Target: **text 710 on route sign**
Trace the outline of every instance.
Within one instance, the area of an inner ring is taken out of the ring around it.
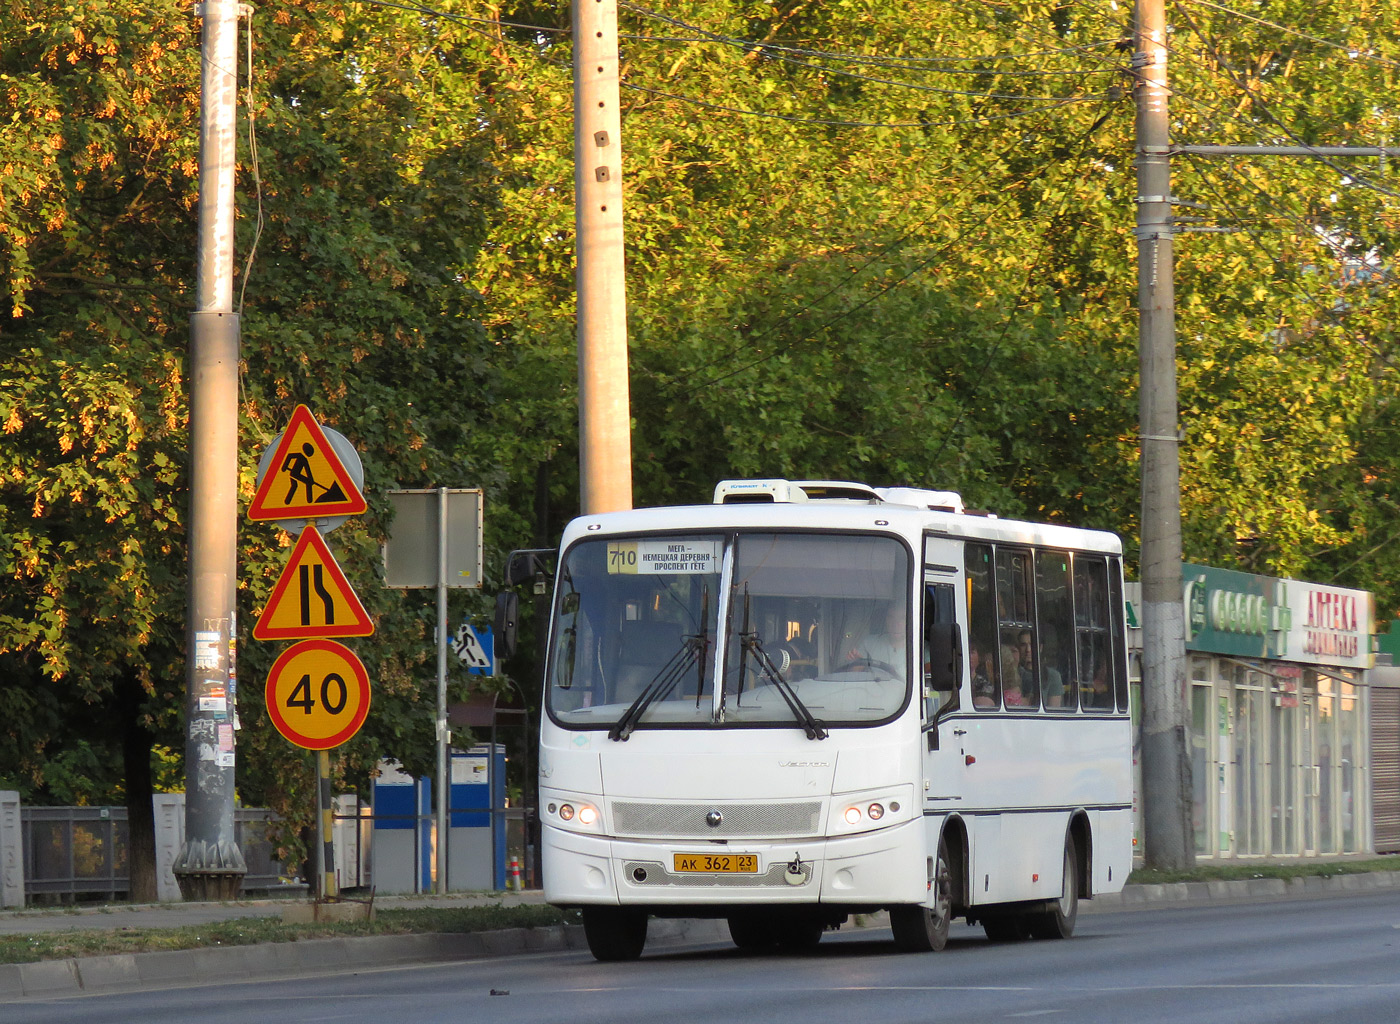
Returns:
[[[353,651],[336,641],[327,639],[308,639],[295,644],[280,655],[271,668],[265,687],[265,698],[270,718],[279,732],[294,745],[313,750],[325,750],[341,745],[356,734],[367,717],[370,705],[370,689],[367,671]]]

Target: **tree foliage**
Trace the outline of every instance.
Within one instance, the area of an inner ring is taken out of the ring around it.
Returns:
[[[639,505],[706,500],[716,479],[738,475],[837,478],[960,489],[974,507],[1121,531],[1134,548],[1138,516],[1132,49],[1126,7],[1109,0],[917,3],[906,0],[687,0],[663,7],[621,6],[623,137],[635,488]],[[577,503],[571,48],[568,3],[291,1],[255,12],[241,74],[238,221],[243,495],[251,496],[257,459],[299,401],[354,442],[364,459],[370,514],[332,535],[341,563],[378,622],[376,636],[354,645],[370,667],[375,699],[369,723],[340,759],[352,782],[387,753],[422,771],[431,766],[434,609],[422,596],[383,590],[377,568],[391,486],[481,485],[486,490],[488,569],[512,546],[550,544]],[[0,268],[6,301],[0,324],[0,552],[10,584],[0,596],[0,780],[36,799],[114,799],[122,784],[102,711],[122,706],[158,749],[179,750],[184,679],[187,322],[192,298],[198,161],[199,21],[171,0],[0,1]],[[1184,530],[1188,559],[1375,589],[1385,610],[1400,606],[1400,452],[1390,260],[1396,243],[1396,177],[1375,161],[1174,157],[1180,226],[1176,249]],[[1170,7],[1173,135],[1178,142],[1365,144],[1396,136],[1390,100],[1398,50],[1396,0],[1327,6],[1287,0],[1249,11],[1185,0]],[[240,530],[240,792],[304,820],[313,784],[308,759],[275,735],[261,707],[260,682],[277,651],[246,636],[286,559],[289,537],[252,523]],[[453,613],[482,614],[484,597],[457,597]]]

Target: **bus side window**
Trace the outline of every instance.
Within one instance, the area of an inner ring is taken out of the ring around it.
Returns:
[[[1100,557],[1075,555],[1073,566],[1074,588],[1074,609],[1078,671],[1077,675],[1082,707],[1097,711],[1112,711],[1115,701],[1112,684],[1110,633],[1107,593],[1107,568],[1105,560]]]
[[[996,580],[1001,658],[1000,673],[1003,701],[1008,708],[1033,709],[1040,706],[1039,668],[1034,623],[1034,599],[1031,576],[1031,553],[1027,550],[998,546],[996,550]]]
[[[1129,704],[1125,622],[1125,610],[1121,578],[1122,574],[1121,563],[1115,559],[1109,564],[1109,598],[1110,626],[1112,633],[1114,684],[1118,710],[1124,712],[1129,711]]]
[[[1044,704],[1049,709],[1074,709],[1077,704],[1076,686],[1069,664],[1073,658],[1073,627],[1070,585],[1070,559],[1068,553],[1057,551],[1039,551],[1036,556],[1036,579],[1038,642]]]
[[[974,707],[983,710],[1000,708],[1001,692],[997,667],[998,623],[993,582],[992,550],[989,545],[967,544],[965,550],[969,648],[966,655],[971,683],[971,699]]]

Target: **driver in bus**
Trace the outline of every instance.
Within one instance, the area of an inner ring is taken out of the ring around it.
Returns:
[[[882,625],[872,627],[864,638],[847,651],[845,661],[865,663],[881,668],[885,668],[901,678],[904,674],[903,667],[906,663],[907,637],[906,617],[899,601],[890,601],[882,614],[871,618]]]

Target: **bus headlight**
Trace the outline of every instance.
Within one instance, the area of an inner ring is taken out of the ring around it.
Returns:
[[[545,823],[572,831],[597,833],[601,831],[601,812],[598,806],[585,799],[573,797],[566,799],[553,799],[546,803]]]
[[[833,799],[829,821],[829,834],[839,835],[888,827],[908,820],[910,816],[909,808],[914,804],[912,787],[904,786],[887,790],[854,794],[844,794]]]

